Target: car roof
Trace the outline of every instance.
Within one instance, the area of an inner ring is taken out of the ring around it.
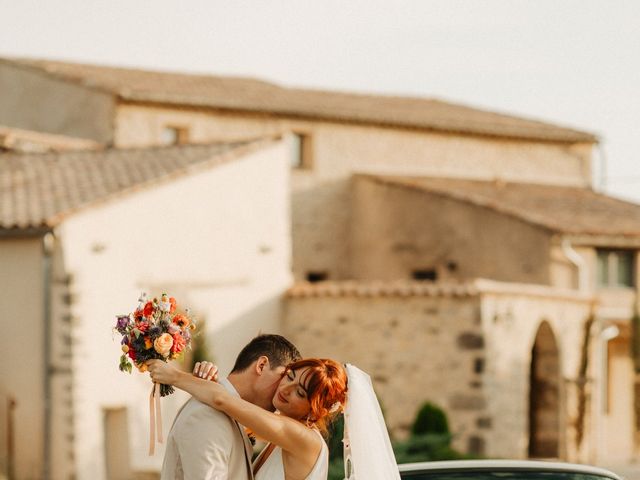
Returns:
[[[446,470],[452,471],[457,470],[526,470],[572,472],[576,473],[598,475],[608,477],[617,480],[622,480],[622,478],[611,471],[601,468],[588,465],[576,464],[562,462],[523,460],[457,460],[453,461],[442,461],[411,463],[398,465],[400,472]]]

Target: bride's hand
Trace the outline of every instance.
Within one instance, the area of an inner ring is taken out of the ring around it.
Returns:
[[[176,383],[179,372],[180,371],[167,362],[155,359],[146,362],[151,378],[153,382],[168,385],[172,385]]]
[[[218,381],[218,367],[214,364],[207,361],[201,362],[196,362],[193,370],[193,375],[207,380]]]

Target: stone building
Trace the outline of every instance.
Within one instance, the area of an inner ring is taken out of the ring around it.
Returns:
[[[254,79],[212,77],[31,60],[0,59],[0,125],[83,139],[116,148],[147,148],[159,145],[243,140],[289,133],[292,283],[286,295],[279,329],[294,339],[305,355],[328,355],[357,364],[371,372],[393,434],[403,436],[422,401],[433,400],[449,412],[457,448],[498,457],[558,457],[592,463],[634,459],[638,445],[633,409],[634,371],[628,351],[631,340],[630,320],[637,306],[637,251],[640,244],[640,207],[595,193],[592,184],[592,155],[598,139],[591,134],[546,123],[434,100],[293,89]]]
[[[499,457],[556,457],[595,462],[627,461],[634,457],[633,402],[634,377],[630,353],[630,323],[637,302],[634,281],[638,274],[635,258],[640,232],[640,207],[579,187],[441,178],[357,175],[353,178],[350,233],[344,240],[350,253],[351,280],[296,285],[288,294],[286,328],[307,354],[328,354],[365,364],[375,377],[382,398],[394,399],[386,405],[387,418],[399,434],[405,433],[415,415],[417,399],[434,401],[450,412],[458,448]],[[432,285],[417,281],[438,281]],[[618,332],[609,342],[606,336]]]

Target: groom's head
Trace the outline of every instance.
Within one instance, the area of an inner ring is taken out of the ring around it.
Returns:
[[[301,355],[295,346],[285,338],[279,335],[271,334],[264,334],[254,338],[243,348],[237,357],[235,364],[230,374],[229,378],[243,398],[265,409],[273,410],[272,399],[287,365],[292,362],[300,359]]]

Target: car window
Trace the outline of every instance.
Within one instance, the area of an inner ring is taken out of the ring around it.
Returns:
[[[506,471],[486,472],[471,469],[464,471],[451,471],[453,472],[441,471],[402,472],[401,475],[402,480],[612,480],[607,477],[602,476],[568,472],[515,471]]]

